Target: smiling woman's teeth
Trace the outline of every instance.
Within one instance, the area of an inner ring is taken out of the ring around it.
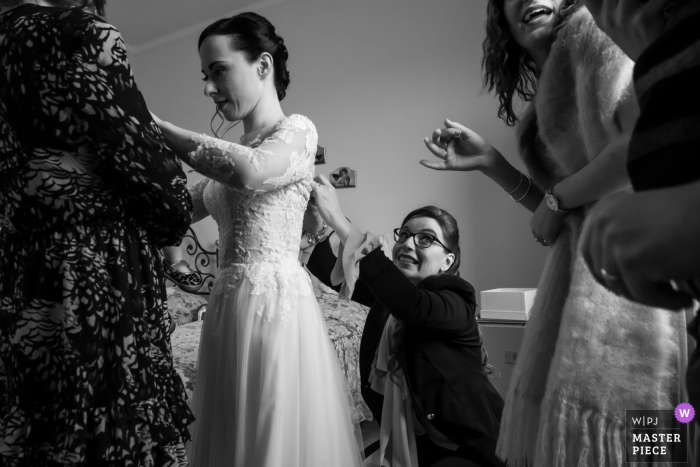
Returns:
[[[549,8],[543,7],[539,7],[541,8],[536,8],[526,13],[524,17],[523,22],[527,24],[528,23],[541,17],[550,15],[553,12]]]

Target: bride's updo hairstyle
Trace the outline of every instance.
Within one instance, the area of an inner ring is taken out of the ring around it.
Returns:
[[[233,50],[244,52],[250,64],[258,59],[262,53],[267,52],[273,57],[274,76],[277,95],[280,102],[285,96],[290,80],[286,64],[288,57],[288,52],[283,39],[276,34],[275,27],[265,18],[255,13],[245,12],[229,18],[219,20],[210,25],[201,33],[198,43],[198,49],[207,37],[214,35],[231,36]]]

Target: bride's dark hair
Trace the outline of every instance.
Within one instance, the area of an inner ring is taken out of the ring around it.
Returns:
[[[198,49],[207,37],[214,35],[221,35],[230,36],[233,49],[244,53],[250,63],[258,59],[262,53],[267,52],[272,56],[275,82],[278,99],[283,100],[286,95],[286,90],[290,83],[290,79],[286,64],[288,57],[288,52],[283,39],[276,34],[275,28],[267,19],[256,13],[246,12],[224,19],[218,20],[206,28],[199,37]]]
[[[98,15],[105,18],[105,8],[106,0],[45,0],[50,4],[56,6],[76,6],[85,9],[94,8]],[[0,0],[0,6],[9,7],[17,6],[25,2],[21,0]]]
[[[267,52],[272,56],[275,83],[278,99],[283,100],[286,95],[286,90],[290,83],[290,79],[286,64],[288,57],[288,51],[282,38],[276,34],[275,28],[267,19],[260,15],[252,12],[245,12],[232,17],[219,20],[208,26],[200,35],[198,42],[198,49],[207,37],[215,35],[230,36],[232,48],[245,54],[250,64],[259,58],[262,53]],[[217,109],[211,121],[211,128],[214,134],[218,136],[218,132],[223,124],[224,118]],[[215,131],[213,127],[214,120],[218,115],[223,121]],[[237,122],[225,129],[224,134],[238,123]]]

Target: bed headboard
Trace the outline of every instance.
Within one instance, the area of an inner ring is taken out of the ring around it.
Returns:
[[[219,240],[215,242],[215,250],[211,251],[204,248],[199,241],[197,236],[191,226],[183,237],[181,247],[191,260],[191,267],[202,275],[203,283],[201,288],[197,291],[192,293],[199,295],[209,295],[211,291],[215,277],[215,273],[218,268],[218,250]]]

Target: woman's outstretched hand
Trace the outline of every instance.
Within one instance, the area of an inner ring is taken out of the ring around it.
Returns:
[[[343,242],[347,238],[351,225],[345,216],[339,203],[335,189],[324,175],[319,175],[314,178],[313,188],[314,202],[322,219],[325,221],[328,226],[332,228]]]
[[[497,155],[497,151],[478,134],[458,123],[445,119],[445,128],[434,131],[430,138],[424,138],[424,142],[429,151],[441,160],[439,161],[420,160],[423,166],[436,170],[467,171],[482,170],[492,166]]]

